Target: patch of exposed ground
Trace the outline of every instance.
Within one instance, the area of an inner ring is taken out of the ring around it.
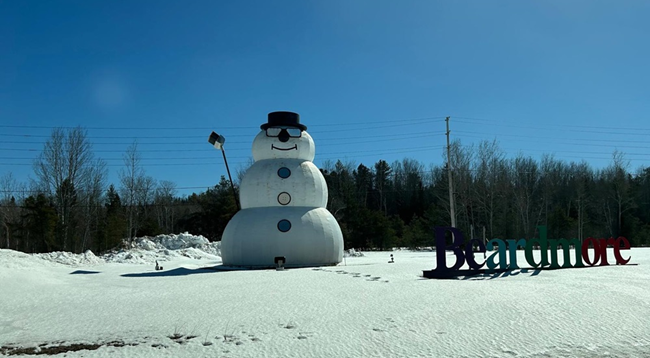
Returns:
[[[43,343],[36,347],[27,347],[10,345],[0,346],[0,355],[12,356],[19,355],[55,355],[63,353],[74,352],[84,350],[96,350],[103,346],[112,347],[136,346],[139,343],[126,343],[122,341],[110,341],[112,342],[98,343],[69,343],[63,342]]]

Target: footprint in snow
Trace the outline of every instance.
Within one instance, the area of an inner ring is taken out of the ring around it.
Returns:
[[[299,336],[298,334],[297,339],[299,339],[303,340],[313,336],[313,333],[311,332],[299,332]]]

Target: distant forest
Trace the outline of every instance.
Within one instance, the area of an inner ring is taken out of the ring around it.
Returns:
[[[343,232],[346,249],[388,249],[394,247],[416,248],[433,246],[433,226],[451,226],[448,172],[451,169],[457,226],[470,238],[528,238],[535,237],[537,225],[547,225],[549,238],[627,237],[633,246],[650,246],[650,168],[641,168],[632,173],[623,153],[614,152],[609,167],[594,170],[585,162],[564,162],[547,155],[538,160],[521,155],[509,159],[496,142],[485,141],[468,147],[457,140],[450,145],[451,165],[428,165],[409,159],[390,163],[380,160],[370,167],[349,162],[326,162],[320,167],[329,187],[328,208],[337,219]],[[184,197],[177,196],[175,183],[159,181],[145,174],[135,142],[124,154],[119,183],[108,184],[106,164],[95,156],[83,128],[70,129],[55,129],[34,164],[35,183],[18,183],[9,172],[0,177],[0,247],[27,252],[86,251],[102,252],[127,245],[136,237],[185,232],[204,236],[213,241],[219,240],[227,223],[237,210],[230,184],[224,177],[211,189]]]

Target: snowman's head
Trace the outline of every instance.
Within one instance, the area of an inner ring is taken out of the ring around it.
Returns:
[[[267,159],[299,159],[313,161],[315,154],[315,147],[313,139],[306,131],[296,127],[282,126],[270,126],[260,132],[253,141],[252,153],[255,161]]]
[[[311,161],[314,159],[314,143],[312,138],[306,131],[307,127],[300,123],[300,118],[299,114],[293,112],[280,111],[268,113],[268,123],[260,125],[261,131],[256,137],[253,143],[253,156],[255,161],[267,159],[299,159]]]

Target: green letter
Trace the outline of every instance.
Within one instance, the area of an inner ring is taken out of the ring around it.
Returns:
[[[508,248],[510,255],[510,261],[509,268],[512,269],[518,269],[519,267],[517,264],[517,259],[516,255],[517,249],[520,246],[525,248],[526,246],[526,240],[524,239],[520,239],[519,241],[513,240],[507,240],[508,244]]]
[[[552,240],[548,240],[551,251],[551,268],[560,268],[557,258],[558,245],[562,246],[564,257],[563,268],[568,268],[572,267],[570,260],[570,246],[573,245],[575,249],[575,254],[576,262],[574,267],[584,267],[582,259],[581,245],[579,239],[571,239],[570,241],[565,239],[561,239],[557,240],[553,239]]]
[[[504,241],[499,239],[492,239],[487,243],[486,248],[488,250],[493,250],[495,244],[498,245],[498,252],[493,253],[486,261],[486,266],[491,270],[497,268],[497,263],[494,262],[494,258],[498,253],[499,259],[499,263],[500,269],[507,269],[506,254],[506,245]]]
[[[548,247],[546,226],[538,226],[539,235],[539,239],[534,238],[527,241],[525,252],[525,256],[528,263],[534,268],[536,268],[540,266],[544,267],[549,265],[548,256]],[[540,248],[541,252],[541,263],[536,263],[533,256],[533,248],[535,242],[539,243]]]

